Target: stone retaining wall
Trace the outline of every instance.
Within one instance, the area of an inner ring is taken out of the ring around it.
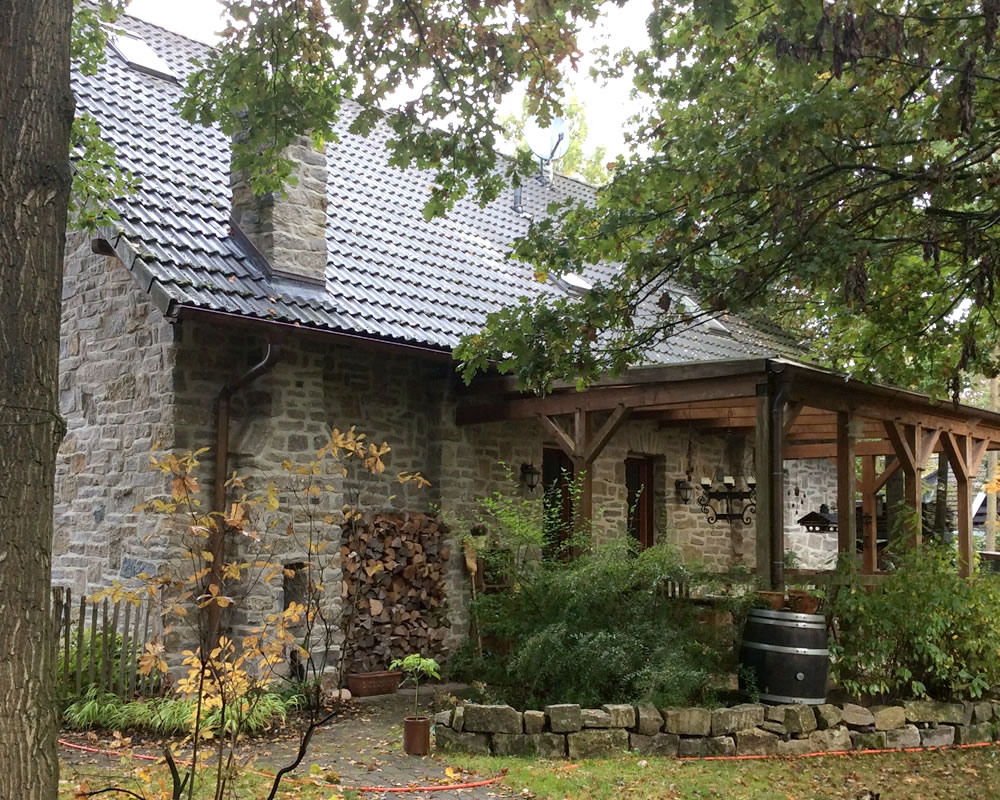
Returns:
[[[681,708],[658,709],[648,702],[635,705],[608,704],[599,709],[584,709],[577,705],[549,705],[543,710],[518,711],[506,705],[467,705],[439,713],[434,718],[437,749],[481,754],[575,759],[615,755],[628,750],[643,755],[682,757],[793,755],[835,751],[934,747],[994,741],[1000,725],[1000,702],[952,703],[913,701],[902,705],[865,707],[849,704],[767,706],[759,704],[745,704],[723,709]]]

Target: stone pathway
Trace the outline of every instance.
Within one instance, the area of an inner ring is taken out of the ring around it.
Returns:
[[[412,691],[401,690],[397,695],[363,699],[350,703],[347,711],[315,733],[308,754],[292,777],[308,775],[311,765],[319,767],[328,780],[344,787],[377,786],[431,786],[489,779],[492,775],[477,776],[459,772],[448,775],[449,762],[446,756],[414,757],[402,753],[402,718],[412,710]],[[298,747],[298,731],[292,724],[282,732],[249,741],[239,755],[255,769],[270,773],[293,761]],[[490,786],[456,790],[404,793],[364,793],[364,798],[392,798],[439,800],[483,800],[513,796],[501,783]],[[113,765],[118,763],[118,756],[101,756],[63,748],[61,754],[63,762],[84,769],[88,765]],[[64,733],[62,739],[100,749],[106,748],[113,743],[112,737],[102,734],[97,740],[80,733]],[[157,754],[157,742],[136,738],[132,740],[135,753]],[[446,687],[435,694],[426,691],[427,714],[442,702],[438,695],[448,692]]]

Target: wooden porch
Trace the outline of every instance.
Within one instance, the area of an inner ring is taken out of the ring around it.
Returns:
[[[603,381],[579,392],[572,385],[558,385],[544,397],[520,394],[511,378],[494,378],[476,382],[456,411],[459,425],[539,418],[554,441],[571,458],[577,475],[583,475],[578,514],[589,519],[593,515],[591,466],[624,422],[637,419],[654,420],[661,426],[693,427],[703,432],[745,432],[754,434],[757,502],[756,572],[776,589],[784,588],[784,465],[785,460],[829,458],[837,464],[837,508],[854,510],[858,496],[862,500],[863,572],[877,572],[875,497],[896,470],[903,471],[905,504],[918,512],[909,516],[907,535],[914,546],[921,544],[921,480],[932,454],[943,453],[955,475],[959,570],[967,576],[973,565],[971,486],[987,450],[1000,450],[1000,414],[973,407],[933,401],[924,395],[887,386],[867,384],[791,360],[753,358],[632,369],[619,378]],[[855,552],[858,532],[855,513],[839,513],[838,552]],[[895,459],[880,471],[877,458],[892,455]]]

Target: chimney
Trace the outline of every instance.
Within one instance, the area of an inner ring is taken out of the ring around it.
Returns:
[[[298,182],[285,185],[285,195],[280,192],[257,196],[252,191],[247,173],[234,171],[231,175],[233,232],[236,237],[242,233],[256,249],[273,275],[324,286],[327,261],[326,225],[327,203],[327,165],[325,152],[316,150],[307,137],[299,137],[284,153],[295,164],[291,174]]]

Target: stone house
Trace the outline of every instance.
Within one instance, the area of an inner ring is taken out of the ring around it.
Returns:
[[[564,279],[539,285],[529,267],[505,261],[508,244],[555,199],[590,197],[590,187],[566,177],[528,182],[517,201],[510,190],[485,209],[464,200],[446,218],[427,222],[421,214],[432,176],[390,167],[383,145],[385,130],[361,140],[341,126],[341,140],[320,153],[303,146],[294,150],[299,182],[285,197],[254,199],[241,175],[231,175],[229,141],[217,130],[187,125],[174,109],[191,58],[204,53],[206,46],[129,17],[122,24],[151,52],[109,49],[107,61],[94,76],[74,75],[78,105],[95,116],[126,167],[140,180],[135,194],[116,203],[121,223],[96,238],[71,235],[65,268],[60,398],[68,429],[58,461],[53,581],[80,594],[156,569],[172,553],[172,534],[133,508],[163,489],[161,477],[147,470],[149,448],[157,441],[180,451],[215,445],[223,403],[229,411],[227,469],[268,476],[286,459],[308,459],[331,427],[355,426],[392,445],[391,469],[420,470],[433,484],[419,493],[402,486],[392,502],[397,509],[424,510],[432,506],[455,518],[472,511],[476,497],[507,485],[507,468],[536,467],[548,481],[567,463],[564,444],[543,419],[460,424],[456,412],[467,391],[456,377],[451,351],[462,335],[477,330],[488,312],[523,295],[562,296],[580,289]],[[719,568],[755,562],[753,525],[710,521],[694,499],[680,499],[677,481],[734,476],[740,485],[754,474],[754,442],[744,429],[632,418],[618,428],[590,467],[596,537],[635,535],[645,544],[665,540]],[[733,317],[681,331],[649,352],[649,363],[678,365],[775,356],[796,349],[781,333]],[[786,538],[805,566],[824,566],[837,551],[836,535],[808,534],[793,521],[821,504],[837,505],[835,469],[827,458],[786,461]],[[453,548],[448,591],[454,641],[462,635],[465,579],[457,548]],[[278,590],[258,610],[283,602]],[[215,450],[203,459],[211,471]]]

